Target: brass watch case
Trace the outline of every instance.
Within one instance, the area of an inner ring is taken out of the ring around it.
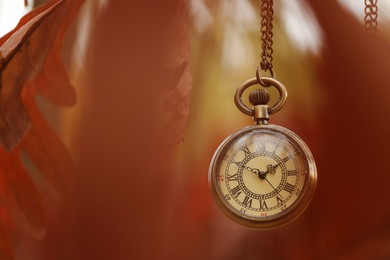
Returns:
[[[291,222],[297,219],[304,213],[311,201],[315,192],[317,180],[317,172],[315,162],[312,154],[308,147],[300,137],[293,132],[281,126],[271,124],[267,125],[255,125],[246,127],[226,138],[217,149],[213,157],[209,168],[209,172],[208,176],[209,180],[209,187],[215,201],[218,206],[226,216],[235,222],[249,228],[258,229],[270,229],[282,226]],[[303,152],[303,159],[306,160],[308,166],[307,173],[305,180],[304,189],[298,199],[287,209],[271,218],[263,219],[250,219],[237,213],[226,201],[222,192],[220,191],[218,181],[219,170],[224,156],[232,143],[239,138],[253,131],[260,131],[263,129],[267,129],[276,134],[282,134]]]

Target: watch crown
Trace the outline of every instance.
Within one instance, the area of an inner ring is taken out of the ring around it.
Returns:
[[[270,99],[269,95],[267,90],[263,89],[256,89],[250,93],[249,96],[249,101],[253,106],[253,118],[256,122],[257,124],[261,125],[265,125],[268,123],[269,117],[269,109],[268,105],[267,105]]]
[[[249,98],[250,103],[254,106],[261,105],[267,105],[270,100],[270,96],[267,90],[265,89],[256,89],[250,93]]]
[[[249,98],[250,103],[254,106],[252,111],[254,119],[255,120],[257,124],[267,124],[269,119],[269,106],[267,105],[270,100],[270,96],[267,90],[263,89],[256,89],[250,93]]]

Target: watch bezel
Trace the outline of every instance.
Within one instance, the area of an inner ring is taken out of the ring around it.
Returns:
[[[312,154],[309,148],[299,136],[290,130],[280,126],[271,124],[267,125],[255,125],[246,127],[226,138],[217,149],[211,161],[209,172],[209,185],[212,195],[218,206],[226,216],[235,222],[249,228],[260,229],[269,229],[285,225],[299,218],[305,211],[309,205],[314,195],[317,181],[317,172],[315,162]],[[304,190],[300,196],[299,201],[294,202],[294,204],[284,211],[283,214],[279,214],[274,217],[255,220],[241,216],[234,212],[228,204],[229,203],[224,202],[223,195],[219,192],[218,177],[219,173],[218,168],[223,159],[224,153],[232,142],[244,135],[257,129],[268,129],[274,132],[278,132],[289,139],[304,152],[304,158],[307,162],[308,168],[308,173],[305,182]]]

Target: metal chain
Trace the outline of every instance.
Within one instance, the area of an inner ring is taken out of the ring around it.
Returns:
[[[375,35],[377,30],[378,20],[377,22],[378,15],[378,11],[377,0],[364,0],[365,2],[365,10],[364,8],[365,16],[364,20],[365,24],[365,27],[366,31],[370,33],[371,35]]]
[[[273,0],[261,0],[261,19],[260,28],[262,45],[262,49],[260,66],[263,71],[268,71],[273,73],[273,46],[272,48],[273,42],[273,13],[274,15],[273,6]]]

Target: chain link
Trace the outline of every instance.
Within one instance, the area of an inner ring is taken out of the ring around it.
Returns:
[[[260,28],[262,45],[262,49],[260,66],[263,71],[268,71],[272,73],[273,69],[273,49],[272,44],[273,46],[273,13],[274,15],[273,6],[273,0],[261,0],[261,19]]]
[[[365,2],[365,10],[364,8],[365,16],[364,20],[365,24],[365,27],[366,31],[370,33],[371,35],[375,35],[377,30],[378,20],[377,22],[378,15],[378,11],[377,0],[364,0]]]

